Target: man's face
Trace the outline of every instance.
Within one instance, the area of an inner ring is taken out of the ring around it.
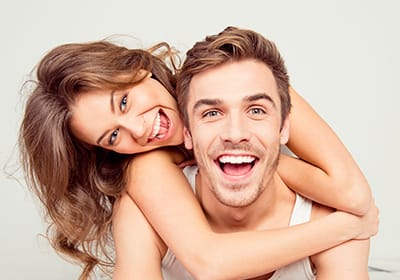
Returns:
[[[185,129],[185,144],[188,149],[193,148],[198,165],[201,178],[210,189],[220,203],[232,207],[241,207],[249,205],[257,199],[266,187],[275,172],[279,154],[280,144],[285,144],[288,138],[288,124],[286,120],[281,131],[280,101],[275,80],[269,68],[261,62],[254,60],[244,60],[237,62],[231,62],[208,70],[193,77],[189,90],[188,109],[190,133]]]

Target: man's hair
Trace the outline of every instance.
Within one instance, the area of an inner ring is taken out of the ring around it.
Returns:
[[[251,30],[241,29],[234,27],[228,27],[219,34],[208,36],[203,40],[196,43],[186,54],[186,58],[181,69],[178,74],[176,92],[179,106],[186,126],[189,128],[187,106],[190,83],[192,79],[195,75],[228,62],[238,61],[246,59],[254,59],[264,63],[271,71],[276,81],[281,103],[281,115],[282,123],[290,111],[291,105],[289,91],[289,77],[283,59],[274,43],[270,41],[260,34]]]

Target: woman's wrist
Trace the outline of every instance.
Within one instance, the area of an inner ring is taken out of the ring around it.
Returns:
[[[342,232],[341,237],[346,241],[352,239],[367,239],[373,236],[378,232],[379,218],[379,210],[374,204],[364,216],[358,216],[345,212],[341,211],[337,211],[331,214],[330,214],[335,221],[333,221],[334,225],[339,228]]]

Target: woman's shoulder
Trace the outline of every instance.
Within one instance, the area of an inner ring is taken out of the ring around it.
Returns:
[[[185,155],[181,150],[176,147],[164,147],[160,148],[146,152],[135,155],[131,161],[129,166],[144,165],[150,164],[152,165],[157,164],[157,165],[161,164],[172,163],[175,165],[179,164],[185,159]]]
[[[124,190],[115,202],[113,206],[113,218],[112,216],[113,223],[120,222],[124,221],[126,213],[129,213],[132,207],[132,200],[128,193]]]

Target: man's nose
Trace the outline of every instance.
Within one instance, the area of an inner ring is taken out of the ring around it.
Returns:
[[[235,144],[242,142],[247,141],[250,139],[250,132],[248,124],[246,121],[246,117],[242,115],[237,113],[238,114],[229,114],[226,118],[222,133],[220,134],[223,141],[231,142]]]

